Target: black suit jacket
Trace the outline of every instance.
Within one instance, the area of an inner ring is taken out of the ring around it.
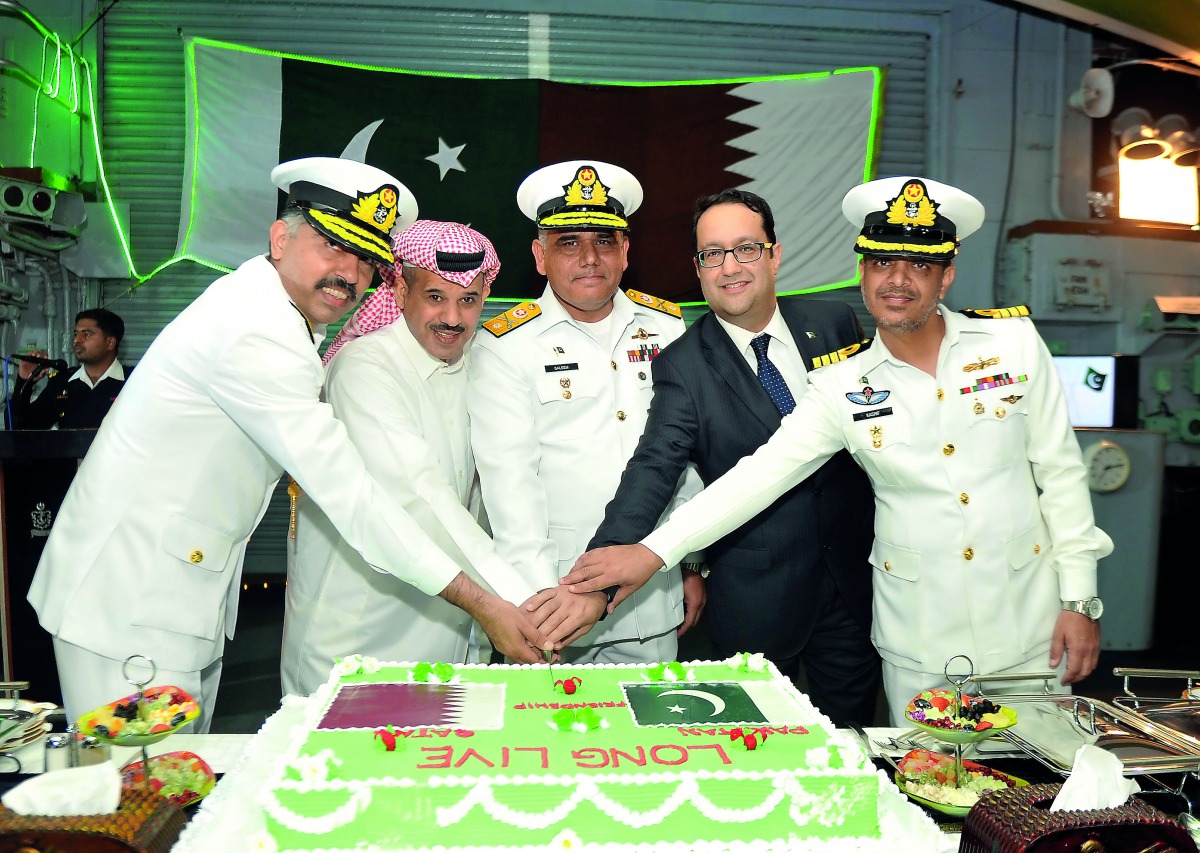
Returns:
[[[707,548],[709,602],[706,611],[710,636],[723,651],[761,651],[774,660],[792,657],[802,650],[822,609],[826,572],[865,631],[871,628],[871,573],[868,562],[873,535],[874,502],[868,478],[843,450],[761,514]],[[654,394],[645,431],[589,548],[639,541],[653,529],[689,459],[694,462],[707,486],[766,441],[779,427],[782,418],[750,367],[711,312],[698,318],[685,334],[662,351],[653,362]],[[813,359],[862,340],[862,330],[849,305],[783,297],[778,306],[809,370]]]
[[[13,390],[12,403],[12,429],[47,429],[56,424],[61,429],[98,429],[125,382],[108,376],[104,378],[92,388],[82,381],[71,379],[77,368],[54,373],[36,400],[31,397],[36,383],[18,379]],[[132,368],[124,368],[127,381]]]

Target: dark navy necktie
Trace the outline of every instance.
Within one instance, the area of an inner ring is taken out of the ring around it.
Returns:
[[[751,346],[756,356],[758,364],[757,376],[781,415],[786,415],[791,413],[795,407],[795,402],[780,372],[767,356],[767,351],[771,336],[763,334],[752,339]]]

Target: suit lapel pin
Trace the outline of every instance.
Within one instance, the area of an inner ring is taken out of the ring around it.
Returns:
[[[812,331],[806,331],[805,334],[808,339],[815,340],[817,337],[816,333]]]

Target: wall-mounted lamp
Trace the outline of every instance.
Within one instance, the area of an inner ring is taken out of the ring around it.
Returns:
[[[1183,116],[1171,113],[1157,121],[1143,108],[1134,107],[1123,110],[1113,119],[1111,127],[1117,156],[1118,186],[1118,215],[1122,218],[1195,225],[1200,219],[1200,199],[1198,195],[1197,166],[1200,162],[1200,150],[1194,133]]]
[[[1124,110],[1113,119],[1111,129],[1117,146],[1119,158],[1130,160],[1148,160],[1166,156],[1171,148],[1160,136],[1160,131],[1156,125],[1152,116],[1143,108],[1133,107]]]

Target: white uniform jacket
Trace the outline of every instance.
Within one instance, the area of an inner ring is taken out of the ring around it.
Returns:
[[[969,654],[977,672],[997,672],[1048,651],[1061,601],[1095,596],[1097,560],[1112,552],[1111,539],[1096,527],[1080,454],[1051,357],[1029,319],[971,319],[938,307],[947,325],[935,378],[893,356],[878,339],[864,352],[810,373],[811,388],[768,443],[713,484],[642,542],[667,561],[742,524],[844,446],[871,478],[877,505],[873,551],[873,638],[884,660],[902,668],[936,672],[955,654]]]
[[[28,596],[44,628],[65,641],[117,660],[134,653],[150,655],[170,669],[197,671],[221,656],[224,632],[232,637],[245,544],[285,468],[325,510],[339,530],[377,568],[390,571],[432,595],[442,590],[460,571],[369,475],[341,424],[318,398],[324,370],[314,344],[320,339],[290,299],[269,260],[259,256],[216,281],[160,333],[138,365],[100,429],[69,490],[34,577]]]
[[[468,383],[468,400],[473,444],[486,506],[499,554],[527,574],[535,588],[550,588],[573,567],[597,528],[643,431],[652,394],[652,354],[684,333],[683,320],[617,292],[612,317],[621,334],[609,352],[566,313],[548,286],[537,304],[540,314],[497,336],[485,325],[474,345]],[[677,569],[660,574],[582,639],[581,645],[659,636],[682,622],[682,580]],[[699,477],[691,467],[683,477],[677,503],[700,489]]]
[[[329,364],[324,394],[378,483],[464,572],[516,605],[536,592],[522,575],[497,556],[491,540],[478,524],[479,490],[469,438],[465,396],[470,347],[454,365],[429,356],[402,319],[346,345]],[[387,660],[464,662],[472,619],[466,612],[440,598],[429,596],[391,575],[375,572],[335,529],[325,514],[306,496],[299,499],[294,561],[289,568],[282,659],[284,693],[309,694],[327,680],[334,659],[358,652]]]

